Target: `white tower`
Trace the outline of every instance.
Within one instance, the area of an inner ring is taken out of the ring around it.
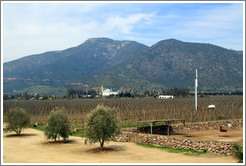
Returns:
[[[196,68],[196,72],[195,83],[195,110],[197,110],[197,95],[198,81],[198,73]]]

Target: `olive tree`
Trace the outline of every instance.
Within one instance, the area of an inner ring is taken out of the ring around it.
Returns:
[[[232,152],[233,150],[234,156],[238,159],[238,163],[243,163],[243,143],[235,143],[237,142],[233,143],[232,148]]]
[[[70,123],[65,113],[65,111],[59,108],[56,111],[52,110],[48,119],[48,123],[45,129],[44,133],[47,139],[54,139],[54,141],[55,141],[61,137],[62,137],[64,141],[72,134],[72,132],[71,128]]]
[[[99,142],[101,150],[103,150],[104,143],[105,141],[109,141],[112,137],[117,135],[120,134],[120,127],[119,120],[116,115],[116,109],[114,108],[110,108],[103,105],[98,105],[95,109],[91,111],[91,113],[87,115],[86,126],[85,135],[86,138],[85,141],[86,144],[88,140],[91,143]]]
[[[27,113],[25,109],[21,108],[11,108],[7,114],[7,120],[6,120],[8,124],[7,125],[6,130],[8,131],[12,131],[16,132],[17,135],[20,135],[21,131],[25,128],[30,124],[30,117],[28,113]]]

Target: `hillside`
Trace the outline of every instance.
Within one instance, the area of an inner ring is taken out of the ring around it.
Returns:
[[[82,44],[76,47],[71,48],[61,51],[54,51],[48,52],[41,54],[28,56],[14,61],[8,62],[3,65],[4,88],[4,92],[9,92],[15,89],[16,90],[31,86],[38,85],[56,86],[60,85],[69,84],[76,80],[82,81],[83,82],[85,78],[89,78],[92,74],[99,74],[103,72],[108,71],[117,65],[124,62],[130,58],[138,54],[144,50],[148,48],[148,47],[142,44],[132,41],[116,41],[111,39],[105,38],[93,38],[89,39]]]
[[[194,85],[195,69],[198,68],[199,80],[199,90],[226,91],[242,90],[243,86],[243,57],[239,54],[233,51],[209,44],[184,42],[173,39],[169,39],[158,42],[146,51],[114,69],[93,80],[94,83],[102,82],[103,85],[113,87],[119,87],[127,85],[131,86],[138,90],[145,89],[153,89],[177,87],[183,87],[193,89]]]
[[[117,41],[106,38],[93,38],[87,40],[81,45],[61,51],[52,51],[41,54],[28,56],[8,63],[4,63],[3,69],[4,77],[4,92],[9,92],[33,86],[42,86],[61,87],[66,88],[70,87],[75,83],[82,83],[90,88],[101,86],[112,88],[116,90],[122,87],[129,87],[133,88],[137,91],[152,89],[179,87],[189,88],[193,91],[194,85],[195,69],[198,68],[199,80],[199,90],[224,91],[242,91],[243,87],[243,59],[242,55],[230,50],[210,44],[184,42],[173,39],[163,40],[150,47],[144,45],[133,41]]]

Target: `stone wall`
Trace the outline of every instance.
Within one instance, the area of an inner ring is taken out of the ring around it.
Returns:
[[[232,143],[230,142],[215,141],[201,140],[196,139],[178,138],[174,136],[154,135],[149,134],[137,133],[138,130],[135,128],[131,128],[133,129],[127,129],[123,130],[121,135],[120,136],[115,138],[117,141],[130,142],[145,144],[148,144],[158,146],[174,148],[178,148],[195,150],[201,152],[205,150],[210,153],[216,153],[230,155],[232,154]],[[229,123],[233,126],[231,127],[243,126],[243,121],[244,120],[241,119],[237,120],[217,121],[211,122],[189,123],[184,127],[181,125],[177,124],[172,126],[175,131],[190,131],[203,130],[216,129],[220,127],[220,126],[227,127],[228,122]]]

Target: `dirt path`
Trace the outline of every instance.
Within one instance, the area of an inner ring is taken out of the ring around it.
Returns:
[[[146,148],[133,143],[117,142],[111,142],[105,145],[106,148],[110,148],[111,150],[101,152],[96,150],[99,146],[99,144],[85,145],[83,139],[79,137],[71,137],[68,139],[72,142],[64,144],[50,144],[44,137],[42,132],[37,130],[31,129],[27,129],[23,131],[24,136],[17,137],[10,134],[14,133],[3,133],[3,163],[235,163],[238,161],[232,157],[207,154],[199,156],[189,156],[182,154],[173,153],[169,153],[159,149]]]

